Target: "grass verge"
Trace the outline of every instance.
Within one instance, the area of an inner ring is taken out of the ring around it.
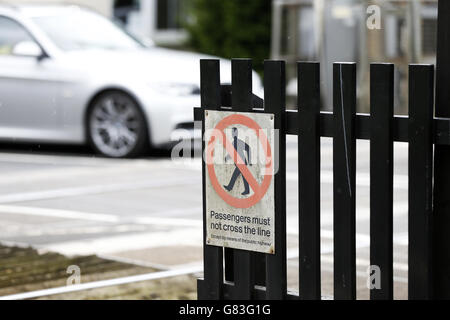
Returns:
[[[81,271],[81,282],[84,283],[149,273],[159,271],[151,268],[138,266],[100,258],[96,256],[88,256],[68,257],[52,252],[41,253],[32,248],[24,248],[0,246],[0,296],[8,295],[65,286],[70,275],[66,272],[69,266],[78,266]],[[120,300],[161,299],[165,300],[196,299],[196,279],[192,276],[183,276],[175,278],[170,278],[91,290],[47,297],[41,299],[74,300],[104,300],[109,299]]]

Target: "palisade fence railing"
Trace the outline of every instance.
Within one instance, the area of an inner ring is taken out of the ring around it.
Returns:
[[[371,64],[371,114],[356,114],[357,94],[356,63],[334,63],[334,113],[320,112],[320,65],[316,63],[298,63],[298,111],[286,111],[285,100],[285,61],[265,61],[265,96],[263,101],[252,94],[252,61],[244,59],[234,59],[232,63],[232,86],[221,86],[219,60],[201,60],[201,108],[195,108],[195,120],[204,121],[204,111],[216,110],[275,114],[275,129],[279,129],[279,140],[275,149],[279,156],[279,170],[275,177],[275,243],[277,251],[274,256],[206,245],[206,213],[204,208],[204,278],[198,281],[198,299],[321,299],[320,153],[320,137],[333,138],[334,206],[334,299],[356,299],[356,230],[355,226],[356,206],[356,140],[370,140],[370,264],[381,269],[381,289],[371,289],[371,299],[393,299],[393,185],[394,142],[409,143],[409,214],[408,285],[409,299],[426,299],[432,297],[432,259],[433,169],[434,146],[450,146],[450,119],[434,118],[434,65],[411,65],[409,71],[409,117],[394,116],[394,64]],[[299,269],[299,282],[298,295],[287,291],[286,204],[286,135],[298,135]],[[205,169],[203,169],[203,204],[205,209]]]

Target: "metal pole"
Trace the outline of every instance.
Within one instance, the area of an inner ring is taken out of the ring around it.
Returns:
[[[434,218],[433,265],[434,299],[450,299],[450,199],[449,195],[450,189],[450,146],[439,146],[437,145],[435,149],[434,172]],[[448,87],[450,79],[450,1],[446,0],[439,0],[438,19],[437,71],[436,76],[436,116],[450,118],[450,91]]]
[[[419,63],[421,59],[421,48],[422,44],[421,29],[421,3],[417,0],[411,0],[409,11],[410,9],[410,24],[409,28],[410,32],[409,40],[410,50],[410,56],[411,54],[410,61],[412,63]]]
[[[282,7],[280,3],[276,0],[274,0],[272,4],[272,28],[271,59],[277,59],[281,56],[281,52],[282,22]]]

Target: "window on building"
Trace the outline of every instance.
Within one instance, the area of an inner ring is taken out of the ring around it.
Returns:
[[[138,0],[115,0],[114,7],[114,14],[115,18],[119,20],[125,25],[128,23],[128,20],[130,12],[134,11],[138,11],[140,7],[140,1]]]
[[[437,20],[435,19],[424,19],[422,22],[422,34],[423,32],[422,41],[422,50],[424,55],[432,55],[436,54],[437,42]]]
[[[182,25],[182,20],[184,17],[184,6],[181,0],[157,0],[157,30],[177,29],[181,29]]]
[[[437,4],[435,3],[430,5],[422,6],[422,52],[425,57],[435,56],[437,49],[437,25],[438,11]]]
[[[384,34],[385,40],[385,53],[386,57],[390,59],[394,59],[402,57],[405,55],[405,50],[407,50],[407,44],[409,40],[408,35],[407,22],[406,17],[400,15],[394,14],[387,14],[385,20]]]

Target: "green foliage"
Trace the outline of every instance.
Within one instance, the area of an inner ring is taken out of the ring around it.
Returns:
[[[254,61],[254,66],[256,70],[261,70],[264,59],[269,58],[270,52],[271,26],[271,0],[190,0],[188,7],[189,17],[186,27],[190,35],[190,46],[194,49],[201,52],[227,58],[252,58]]]

